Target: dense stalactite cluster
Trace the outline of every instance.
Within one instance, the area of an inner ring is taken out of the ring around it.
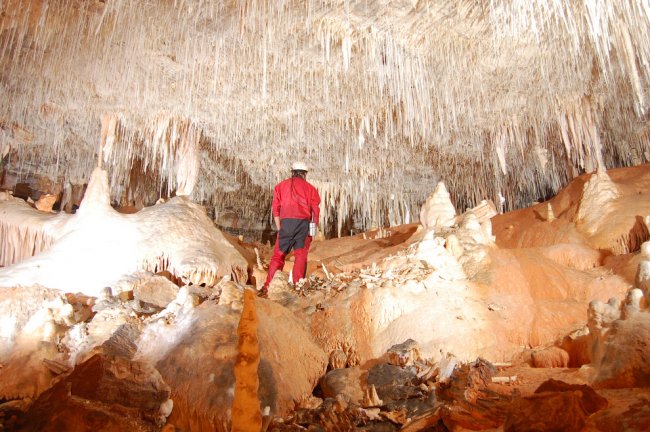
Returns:
[[[645,1],[490,0],[377,2],[324,0],[290,1],[243,0],[231,2],[175,1],[162,2],[10,0],[0,6],[0,152],[13,155],[7,166],[23,178],[32,173],[46,174],[57,182],[85,183],[94,165],[100,119],[105,113],[115,115],[116,139],[105,151],[115,201],[132,201],[140,195],[148,202],[178,190],[219,209],[238,207],[248,219],[260,214],[268,203],[242,207],[235,196],[222,197],[221,192],[233,189],[263,191],[259,201],[266,200],[273,184],[284,175],[291,159],[305,159],[313,166],[313,182],[323,190],[331,227],[353,218],[367,228],[379,220],[398,223],[410,220],[438,179],[445,180],[460,207],[470,207],[484,199],[505,196],[505,209],[521,206],[557,191],[573,175],[602,166],[634,165],[649,160],[647,114],[650,77],[650,8]]]

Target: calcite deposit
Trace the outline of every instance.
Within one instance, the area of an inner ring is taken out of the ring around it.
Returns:
[[[450,199],[450,195],[443,182],[438,182],[433,192],[429,195],[420,212],[420,223],[425,228],[443,228],[452,226],[455,222],[456,210]]]
[[[576,217],[576,224],[578,228],[590,235],[594,234],[606,221],[604,217],[614,209],[615,200],[621,195],[616,185],[602,167],[596,171],[584,185],[582,196]]]
[[[8,227],[20,226],[20,214],[30,218],[36,228],[50,227],[49,247],[35,236],[22,238],[47,249],[0,270],[5,287],[0,290],[0,424],[7,430],[59,430],[86,427],[99,417],[108,430],[243,430],[250,426],[280,431],[304,428],[420,431],[428,428],[508,430],[594,428],[641,430],[650,418],[642,403],[650,396],[648,278],[649,242],[642,243],[633,253],[620,254],[620,236],[609,237],[610,251],[593,249],[603,229],[588,235],[577,218],[581,204],[565,197],[579,189],[573,184],[552,200],[556,216],[540,219],[536,209],[495,216],[489,202],[454,216],[454,224],[428,229],[416,224],[388,227],[350,237],[315,242],[309,257],[307,280],[295,285],[288,283],[292,257],[272,281],[267,299],[255,297],[256,279],[262,277],[272,251],[268,245],[246,243],[217,232],[183,196],[130,215],[116,214],[92,186],[86,198],[95,203],[70,216],[41,213],[6,196],[2,216]],[[97,237],[89,235],[94,220],[107,221],[138,235],[138,242],[117,238],[104,246],[106,257],[127,246],[142,249],[125,251],[109,268],[63,277],[73,263],[98,256],[75,258],[94,249]],[[616,207],[629,204],[625,186],[618,185],[619,195],[601,215],[601,224],[630,223],[630,215],[647,211],[643,200],[635,210]],[[135,257],[146,256],[154,247],[170,260],[163,268],[151,268]],[[152,220],[174,232],[176,238],[142,238]],[[526,219],[555,234],[545,238],[521,228]],[[618,171],[609,176],[614,184],[625,176]]]
[[[0,0],[0,431],[345,431],[586,430],[599,432],[650,430],[647,323],[650,287],[650,0]],[[312,239],[306,278],[292,284],[293,255],[261,294],[277,237],[273,187],[290,175],[293,161],[309,165],[308,181],[319,191],[318,234]]]
[[[56,215],[44,214],[27,207],[25,203],[14,198],[0,202],[0,224],[5,232],[2,261],[5,265],[14,264],[10,269],[0,269],[0,287],[37,284],[48,287],[95,296],[105,287],[120,287],[120,281],[139,271],[161,272],[167,270],[184,283],[213,285],[225,275],[231,275],[241,281],[247,273],[247,262],[214,226],[201,207],[182,196],[176,197],[165,203],[150,207],[131,215],[119,213],[110,206],[107,172],[96,167],[78,212],[73,215],[62,214]],[[45,249],[43,253],[30,257],[33,253]]]

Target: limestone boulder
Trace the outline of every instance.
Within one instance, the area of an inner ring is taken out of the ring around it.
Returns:
[[[0,289],[0,365],[0,400],[10,400],[27,398],[35,399],[43,392],[52,386],[58,374],[48,368],[45,361],[67,363],[65,356],[57,347],[60,340],[64,338],[66,331],[75,321],[74,309],[68,302],[65,296],[56,290],[48,289],[39,286]]]
[[[290,274],[286,273],[283,271],[277,271],[269,285],[268,290],[268,299],[286,306],[293,304],[297,299],[298,293],[294,287],[290,282]]]
[[[503,428],[507,432],[523,430],[549,431],[562,430],[580,430],[586,425],[586,416],[580,405],[580,398],[574,393],[553,393],[533,396],[518,401],[507,418]]]
[[[609,407],[594,414],[590,417],[588,426],[589,430],[610,431],[643,431],[650,430],[650,404],[647,403],[650,396],[650,389],[647,388],[643,389],[636,388],[627,390],[612,390],[608,394]],[[614,394],[616,398],[609,396]]]
[[[336,369],[329,372],[321,379],[320,386],[324,396],[330,398],[342,397],[343,399],[359,405],[363,400],[367,386],[367,372],[359,367],[348,368]]]
[[[581,402],[586,414],[590,415],[600,410],[605,409],[608,405],[607,399],[599,395],[594,389],[587,385],[581,384],[570,384],[559,380],[549,379],[541,384],[535,391],[535,394],[540,394],[546,392],[572,392],[579,391],[581,394]]]
[[[237,284],[231,281],[226,281],[218,284],[218,288],[220,288],[219,303],[221,305],[230,305],[232,306],[241,305],[243,301],[243,289]]]
[[[38,200],[34,204],[35,208],[40,211],[47,212],[53,212],[52,209],[58,198],[58,195],[52,194],[42,194]]]
[[[153,418],[146,418],[138,409],[114,404],[109,405],[99,401],[91,401],[71,395],[65,387],[66,382],[62,382],[41,396],[34,404],[28,415],[22,417],[18,415],[14,423],[4,422],[5,426],[12,430],[24,430],[50,432],[68,431],[72,432],[94,430],[148,432],[160,431],[161,425]]]
[[[73,368],[67,368],[65,363],[48,361],[46,364],[53,375],[60,375],[54,380],[54,385],[38,397],[18,420],[21,430],[91,430],[101,425],[108,428],[131,427],[135,430],[154,430],[164,424],[173,407],[173,403],[170,399],[170,389],[154,366],[145,361],[134,359],[136,348],[135,343],[140,331],[137,326],[124,324],[115,330],[109,338],[93,350],[93,354],[81,361]]]
[[[313,339],[304,323],[297,318],[290,310],[270,300],[260,299],[257,304],[258,321],[258,338],[260,342],[260,388],[267,392],[265,397],[261,399],[262,408],[269,406],[272,413],[287,413],[293,406],[294,402],[312,394],[320,379],[325,373],[328,362],[328,355]]]
[[[163,276],[154,275],[141,281],[133,287],[133,295],[135,299],[162,308],[164,308],[175,299],[179,291],[179,287]]]
[[[146,362],[132,360],[123,356],[107,356],[100,354],[96,354],[75,368],[73,373],[66,379],[70,385],[71,395],[88,400],[98,401],[108,404],[117,404],[146,411],[156,411],[169,399],[170,389],[164,382],[158,371]]]

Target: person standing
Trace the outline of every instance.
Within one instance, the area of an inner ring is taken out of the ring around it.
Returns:
[[[283,268],[286,256],[293,248],[295,260],[292,275],[292,283],[296,283],[305,276],[308,252],[314,233],[310,233],[310,222],[318,223],[320,208],[320,197],[316,188],[306,181],[308,166],[302,162],[294,162],[291,167],[291,177],[284,180],[275,186],[273,194],[272,209],[274,220],[278,233],[266,281],[259,295],[264,296],[268,295],[268,287],[276,271]]]

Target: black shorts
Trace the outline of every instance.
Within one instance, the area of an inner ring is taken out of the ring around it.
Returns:
[[[286,254],[293,249],[300,249],[304,247],[306,238],[309,233],[309,220],[303,219],[286,218],[281,220],[281,227],[279,233],[279,249]]]

